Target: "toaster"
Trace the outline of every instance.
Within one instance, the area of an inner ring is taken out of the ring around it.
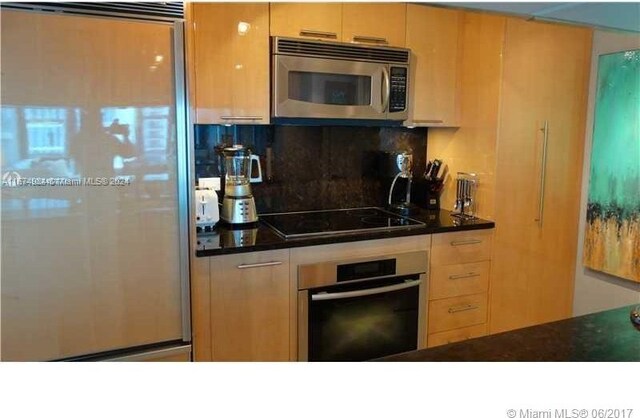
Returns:
[[[196,200],[195,204],[196,216],[196,227],[198,232],[203,231],[210,232],[219,220],[219,212],[218,197],[216,191],[209,189],[200,188],[195,190],[195,196]]]

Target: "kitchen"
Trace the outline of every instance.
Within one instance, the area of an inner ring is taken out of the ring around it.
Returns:
[[[536,326],[615,308],[628,345],[640,343],[630,320],[632,305],[640,304],[638,234],[630,234],[631,252],[621,252],[621,273],[583,264],[598,56],[639,49],[632,11],[624,27],[573,16],[571,5],[493,12],[466,4],[370,3],[168,3],[163,6],[139,3],[120,11],[117,4],[35,7],[26,3],[2,5],[3,181],[14,180],[20,187],[3,187],[2,359],[17,361],[77,360],[285,361],[361,361],[408,353],[407,359],[536,361],[638,361],[637,350],[628,357],[558,357],[559,347],[532,347],[506,357],[498,348]],[[85,177],[116,178],[124,184],[111,187],[30,187],[24,179]],[[560,336],[561,321],[547,335]],[[611,16],[597,9],[590,17]]]

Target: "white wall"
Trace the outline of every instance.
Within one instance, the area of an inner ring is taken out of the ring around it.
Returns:
[[[581,207],[575,285],[573,315],[580,315],[614,308],[632,304],[640,303],[640,283],[636,283],[585,268],[582,264],[583,256],[583,243],[585,230],[592,138],[592,133],[596,87],[598,58],[600,54],[640,48],[640,35],[627,34],[601,31],[596,31],[594,35],[588,105],[587,124],[585,133],[586,137],[583,173]]]

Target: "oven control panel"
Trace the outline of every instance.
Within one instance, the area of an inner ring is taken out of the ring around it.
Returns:
[[[381,260],[337,265],[337,275],[336,273],[337,282],[342,282],[362,279],[388,276],[392,276],[396,274],[396,259],[389,259],[385,260]]]

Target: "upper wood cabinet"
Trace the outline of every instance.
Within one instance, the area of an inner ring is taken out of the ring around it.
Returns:
[[[342,3],[270,3],[270,30],[271,36],[304,37],[313,39],[334,40],[340,40],[342,36]]]
[[[405,35],[406,27],[407,7],[405,3],[343,3],[342,18],[342,42],[354,42],[366,44],[373,44],[394,46],[401,47],[405,47]]]
[[[459,126],[459,65],[462,49],[459,44],[463,27],[463,11],[410,4],[407,7],[406,45],[412,52],[410,87],[410,113],[408,123],[429,126]]]
[[[497,226],[494,242],[494,261],[492,268],[491,332],[499,332],[570,317],[572,309],[585,124],[592,30],[557,24],[530,22],[515,18],[507,20],[503,59],[500,122],[498,132],[495,202],[495,219]]]
[[[270,82],[269,75],[269,3],[190,3],[187,18],[189,22],[188,29],[188,63],[192,81],[191,96],[195,111],[195,122],[201,124],[268,124],[270,120],[269,93]]]

